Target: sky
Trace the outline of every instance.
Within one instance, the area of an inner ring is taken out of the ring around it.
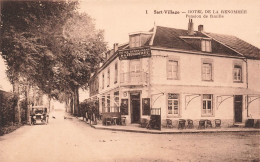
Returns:
[[[195,16],[198,18],[193,18],[194,25],[194,29],[197,30],[197,26],[201,24],[204,25],[204,31],[222,34],[227,34],[236,36],[260,48],[260,1],[258,0],[212,0],[144,0],[126,0],[122,1],[118,0],[85,0],[80,2],[80,11],[85,12],[95,19],[96,26],[100,29],[104,29],[105,33],[105,39],[108,43],[109,47],[112,47],[113,43],[126,43],[128,40],[128,34],[132,32],[141,31],[147,31],[153,28],[154,24],[161,26],[183,29],[187,29],[188,25],[189,16]],[[214,15],[218,15],[223,10],[241,10],[246,11],[242,14],[221,14],[224,18],[204,18],[203,16],[206,15],[210,16],[210,14],[205,14],[205,10],[211,10],[211,13],[218,11],[219,13]],[[154,10],[159,11],[156,13],[160,13],[160,11],[169,10],[180,12],[180,14],[155,14]],[[202,10],[202,14],[198,13],[196,14],[194,10]],[[189,10],[193,10],[193,13],[188,13]],[[198,15],[201,15],[200,19]]]
[[[1,55],[0,57],[0,90],[2,90],[10,92],[12,91],[12,86],[9,81],[5,73],[6,69],[6,67],[3,59]]]
[[[85,12],[93,18],[98,29],[104,30],[105,34],[105,40],[110,48],[116,43],[122,44],[128,42],[128,34],[133,32],[142,31],[147,31],[153,28],[154,24],[161,26],[183,29],[187,29],[188,27],[189,16],[194,16],[197,18],[193,18],[194,25],[194,29],[197,30],[197,26],[201,24],[204,25],[204,31],[222,34],[227,34],[236,36],[259,48],[260,48],[260,0],[201,0],[124,0],[81,0],[79,8],[80,12]],[[1,57],[0,59],[0,89],[3,89],[10,92],[12,88],[4,72],[6,68]],[[220,14],[221,10],[243,10],[243,14]],[[214,14],[224,16],[219,18],[209,18],[213,13],[217,11],[220,12]],[[171,10],[177,14],[164,14],[164,10]],[[204,13],[193,13],[198,11],[196,10],[200,10]],[[211,14],[206,13],[205,9],[211,12]],[[205,15],[209,17],[208,18],[202,17]],[[81,99],[85,98],[83,94]],[[156,14],[154,13],[156,9]]]

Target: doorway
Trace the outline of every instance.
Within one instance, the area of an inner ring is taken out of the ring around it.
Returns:
[[[134,92],[136,93],[130,93],[131,113],[131,123],[139,123],[140,119],[140,93],[138,92]]]
[[[242,108],[243,102],[242,104],[243,96],[241,95],[235,95],[234,98],[234,113],[235,123],[241,123],[242,121]]]

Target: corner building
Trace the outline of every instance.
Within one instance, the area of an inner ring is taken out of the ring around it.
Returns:
[[[98,100],[100,113],[119,113],[126,118],[127,124],[140,122],[141,118],[145,118],[149,119],[153,108],[160,108],[161,113],[161,124],[166,126],[166,119],[171,119],[176,126],[178,119],[192,119],[196,128],[199,120],[204,119],[212,120],[213,124],[215,119],[221,119],[223,128],[235,125],[244,125],[247,119],[260,119],[260,50],[256,47],[234,36],[210,33],[203,31],[203,25],[198,25],[198,31],[194,31],[192,19],[188,24],[188,30],[178,29],[159,26],[154,26],[149,32],[137,32],[129,34],[129,42],[121,45],[115,44],[113,49],[106,52],[106,59],[98,71],[91,78],[90,83],[90,97],[94,100]]]

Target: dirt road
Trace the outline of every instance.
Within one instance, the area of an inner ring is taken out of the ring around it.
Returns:
[[[24,126],[10,134],[0,137],[0,162],[7,162],[70,162],[93,161],[247,161],[260,161],[260,135],[257,133],[244,133],[190,134],[174,134],[170,135],[158,134],[148,134],[124,132],[118,132],[103,130],[99,130],[92,128],[87,124],[81,120],[77,119],[71,119],[64,120],[62,111],[57,111],[52,114],[57,119],[50,118],[49,125]]]

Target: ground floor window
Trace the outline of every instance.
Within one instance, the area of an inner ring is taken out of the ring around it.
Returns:
[[[104,97],[103,95],[101,100],[103,101],[101,101],[102,107],[102,112],[105,112],[105,95]]]
[[[179,94],[171,93],[169,93],[168,96],[168,115],[179,115]]]
[[[120,109],[121,115],[128,115],[128,99],[121,99],[121,106],[120,108],[121,110]]]
[[[110,112],[110,94],[108,94],[107,97],[107,103],[106,112]]]
[[[213,101],[213,95],[211,94],[203,94],[202,97],[203,97],[202,100],[203,104],[202,109],[202,115],[213,115],[213,103],[212,105]]]
[[[119,112],[119,91],[115,91],[117,92],[114,92],[114,112]]]
[[[142,114],[145,115],[150,115],[150,98],[143,98],[142,101]]]

